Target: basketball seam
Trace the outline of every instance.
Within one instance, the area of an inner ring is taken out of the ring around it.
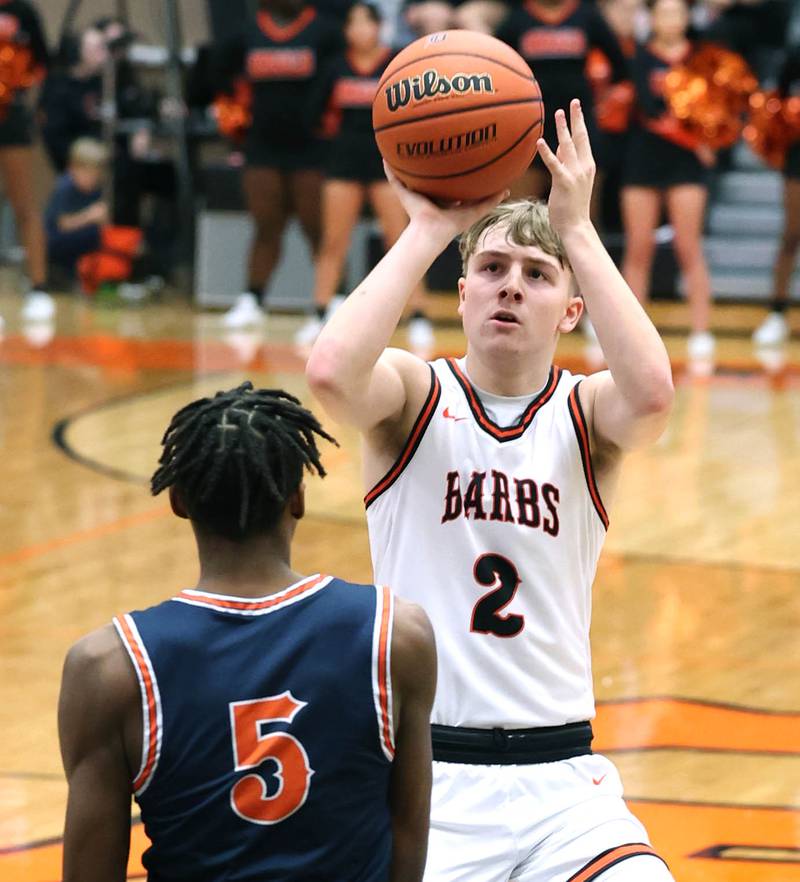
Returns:
[[[385,125],[374,129],[375,135],[391,129],[418,122],[442,118],[448,116],[471,113],[471,112],[525,104],[541,104],[543,99],[539,97],[537,98],[530,98],[518,99],[490,104],[483,104],[466,108],[460,108],[394,122]]]
[[[500,61],[495,58],[477,53],[462,51],[451,51],[417,57],[395,69],[390,74],[385,74],[383,79],[379,83],[376,91],[380,92],[386,81],[401,71],[408,67],[421,62],[444,57],[461,56],[483,59],[508,70],[524,80],[536,83],[536,78],[528,67],[528,73],[524,74],[504,62]]]
[[[440,175],[425,175],[406,170],[392,164],[391,168],[403,175],[423,180],[442,180],[467,176],[483,169],[495,163],[512,151],[525,139],[535,126],[539,125],[543,121],[541,116],[509,147],[501,153],[484,163],[472,168],[453,173]]]

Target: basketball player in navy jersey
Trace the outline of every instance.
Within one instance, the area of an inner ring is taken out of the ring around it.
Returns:
[[[589,636],[592,585],[624,452],[656,441],[666,425],[673,397],[670,363],[660,337],[602,245],[588,213],[595,167],[579,101],[571,102],[571,131],[563,111],[556,111],[557,155],[540,138],[539,149],[553,180],[548,206],[523,200],[493,207],[500,195],[481,204],[442,208],[394,183],[411,221],[394,247],[336,313],[318,338],[306,369],[313,391],[331,414],[362,431],[368,529],[376,578],[426,608],[438,637],[439,683],[433,711],[434,781],[427,877],[428,882],[589,882],[668,882],[672,877],[623,801],[621,779],[612,763],[591,751],[594,705]],[[459,308],[468,344],[465,358],[427,362],[387,347],[413,286],[453,237],[463,230]],[[576,377],[552,364],[559,335],[575,329],[586,301],[610,370]]]
[[[211,882],[234,879],[250,882],[419,882],[424,867],[430,804],[431,746],[429,719],[435,684],[435,648],[429,621],[420,608],[394,599],[386,587],[350,584],[329,575],[300,576],[290,565],[291,538],[304,510],[303,469],[324,476],[315,438],[333,440],[295,398],[281,391],[257,390],[249,384],[189,404],[175,415],[164,437],[164,451],[151,483],[154,494],[168,489],[174,513],[191,521],[199,551],[200,577],[197,585],[152,608],[124,615],[75,644],[65,663],[59,710],[60,740],[69,789],[64,839],[64,882],[125,882],[128,861],[131,793],[135,796],[151,845],[142,859],[151,882]]]

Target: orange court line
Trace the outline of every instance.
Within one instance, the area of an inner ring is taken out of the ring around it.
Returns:
[[[598,704],[593,748],[599,752],[632,749],[672,747],[729,751],[800,754],[800,713],[777,713],[674,698],[654,698]]]
[[[151,522],[170,513],[170,509],[165,504],[86,529],[21,548],[7,554],[0,556],[0,567],[18,563],[41,556],[55,550],[98,538],[131,527]]]
[[[195,371],[200,364],[205,372],[244,369],[301,373],[305,366],[305,358],[290,344],[268,342],[259,346],[251,358],[243,359],[234,347],[226,344],[223,340],[141,339],[124,338],[113,334],[97,334],[88,336],[56,337],[43,347],[31,346],[22,335],[12,335],[0,341],[0,363],[28,366],[58,364],[62,366],[91,365],[115,371],[134,371],[144,369],[177,370]]]

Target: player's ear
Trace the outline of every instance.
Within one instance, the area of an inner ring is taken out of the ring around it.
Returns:
[[[465,297],[465,288],[466,282],[465,278],[461,276],[458,281],[458,291],[459,297],[458,314],[463,316],[463,305]]]
[[[189,519],[189,515],[187,509],[179,492],[175,485],[169,487],[169,496],[171,508],[174,514],[178,517],[185,519]]]
[[[288,499],[288,509],[290,514],[294,519],[299,520],[303,518],[305,513],[305,485],[302,481],[293,495]]]
[[[570,294],[564,315],[559,323],[558,328],[559,333],[569,333],[575,328],[584,312],[585,308],[584,300],[573,283],[570,290]]]

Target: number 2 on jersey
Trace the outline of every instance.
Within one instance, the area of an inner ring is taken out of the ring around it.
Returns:
[[[482,555],[474,564],[474,578],[480,585],[493,587],[491,591],[482,596],[473,609],[471,624],[471,630],[478,633],[494,635],[505,638],[517,636],[524,629],[524,617],[516,614],[499,614],[513,599],[521,580],[514,564],[506,558],[498,554],[491,553]]]
[[[304,746],[292,735],[282,731],[263,734],[263,726],[268,723],[283,722],[290,723],[306,703],[296,699],[287,691],[279,695],[247,701],[231,702],[229,706],[233,745],[235,770],[255,769],[269,759],[275,764],[274,770],[261,770],[261,774],[246,774],[232,788],[230,794],[231,805],[235,813],[245,820],[262,825],[277,824],[295,813],[307,800],[312,772]],[[277,779],[278,785],[275,793],[267,796],[269,778]]]

